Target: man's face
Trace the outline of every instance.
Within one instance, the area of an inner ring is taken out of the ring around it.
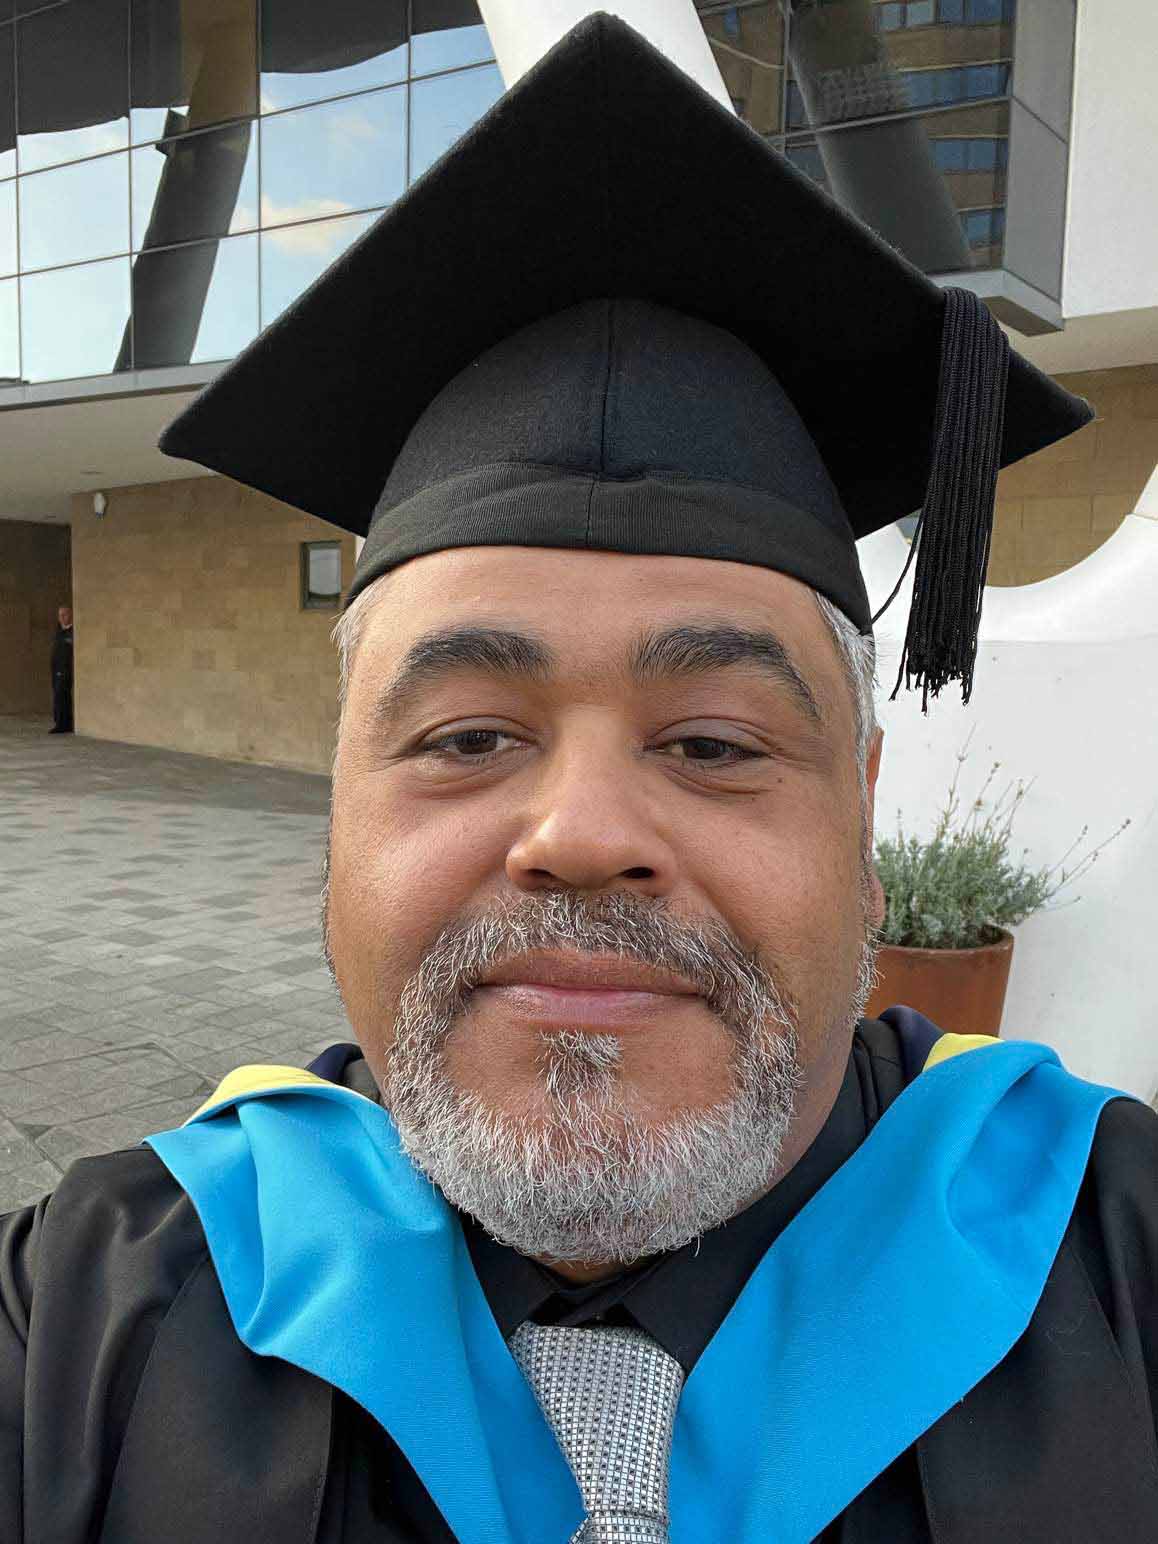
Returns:
[[[865,844],[878,751],[870,759],[870,808],[863,811],[854,752],[854,708],[835,648],[810,591],[791,579],[753,566],[707,560],[517,548],[476,548],[445,551],[404,564],[370,613],[353,663],[335,773],[328,920],[332,964],[351,1022],[376,1075],[387,1084],[396,1025],[407,1016],[405,991],[432,952],[445,977],[445,930],[557,904],[595,926],[603,905],[627,928],[635,916],[670,918],[681,939],[707,938],[709,960],[734,956],[765,976],[794,1031],[802,1083],[780,1167],[794,1161],[827,1115],[844,1067],[866,931]],[[618,1113],[644,1131],[721,1107],[735,1091],[737,1014],[710,1000],[707,973],[656,970],[659,947],[644,923],[635,959],[592,946],[518,950],[509,935],[499,961],[462,984],[436,1048],[447,1080],[479,1109],[531,1127],[550,1118],[559,1043],[612,1051]]]
[[[62,607],[58,609],[58,622],[61,627],[67,628],[72,626],[72,612],[70,607]]]

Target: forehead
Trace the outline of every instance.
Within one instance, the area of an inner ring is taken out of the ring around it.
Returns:
[[[834,643],[811,590],[792,578],[752,565],[707,559],[513,547],[451,549],[410,561],[391,574],[365,616],[351,682],[352,696],[361,688],[374,690],[391,677],[418,641],[461,627],[521,633],[541,643],[553,659],[550,674],[560,686],[614,676],[620,679],[640,640],[682,626],[741,629],[774,636],[835,728],[850,715],[851,704]]]

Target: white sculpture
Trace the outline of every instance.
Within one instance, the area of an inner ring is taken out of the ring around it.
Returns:
[[[1035,780],[1013,833],[1034,866],[1056,861],[1085,824],[1094,844],[1130,817],[1131,824],[1072,891],[1019,929],[1002,1033],[1050,1043],[1074,1072],[1153,1100],[1158,1088],[1158,953],[1153,940],[1158,917],[1158,470],[1132,513],[1100,548],[1071,570],[1037,584],[986,590],[973,703],[965,708],[952,688],[922,716],[917,693],[889,702],[903,641],[912,576],[877,627],[885,750],[877,803],[877,829],[890,829],[902,808],[907,828],[926,833],[943,801],[962,745],[973,732],[961,791],[968,796],[996,760],[1009,780]],[[858,544],[873,607],[884,602],[903,566],[909,547],[894,525]]]

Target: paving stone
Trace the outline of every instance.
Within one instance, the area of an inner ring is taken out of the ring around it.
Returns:
[[[21,1040],[10,1046],[0,1045],[0,1070],[14,1070],[29,1069],[35,1066],[63,1064],[102,1049],[99,1042],[82,1035],[63,1032],[51,1032],[46,1034]]]
[[[328,810],[326,779],[80,739],[64,746],[45,741],[39,726],[0,722],[0,845],[19,836],[20,858],[5,865],[0,952],[0,1142],[8,1149],[0,1179],[0,1206],[23,1204],[53,1187],[60,1165],[83,1153],[109,1150],[185,1118],[225,1072],[242,1063],[308,1059],[321,1036],[328,1044],[349,1034],[319,958],[317,906]]]

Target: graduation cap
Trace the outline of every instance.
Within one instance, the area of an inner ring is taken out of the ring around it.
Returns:
[[[901,673],[927,697],[955,678],[970,692],[998,469],[1082,427],[1092,411],[1012,351],[999,327],[971,291],[939,288],[621,21],[601,13],[585,19],[194,400],[160,438],[164,452],[198,462],[366,538],[347,603],[380,575],[417,555],[459,546],[516,545],[695,556],[765,565],[813,586],[867,633],[873,622],[853,542],[919,507],[914,595]]]

